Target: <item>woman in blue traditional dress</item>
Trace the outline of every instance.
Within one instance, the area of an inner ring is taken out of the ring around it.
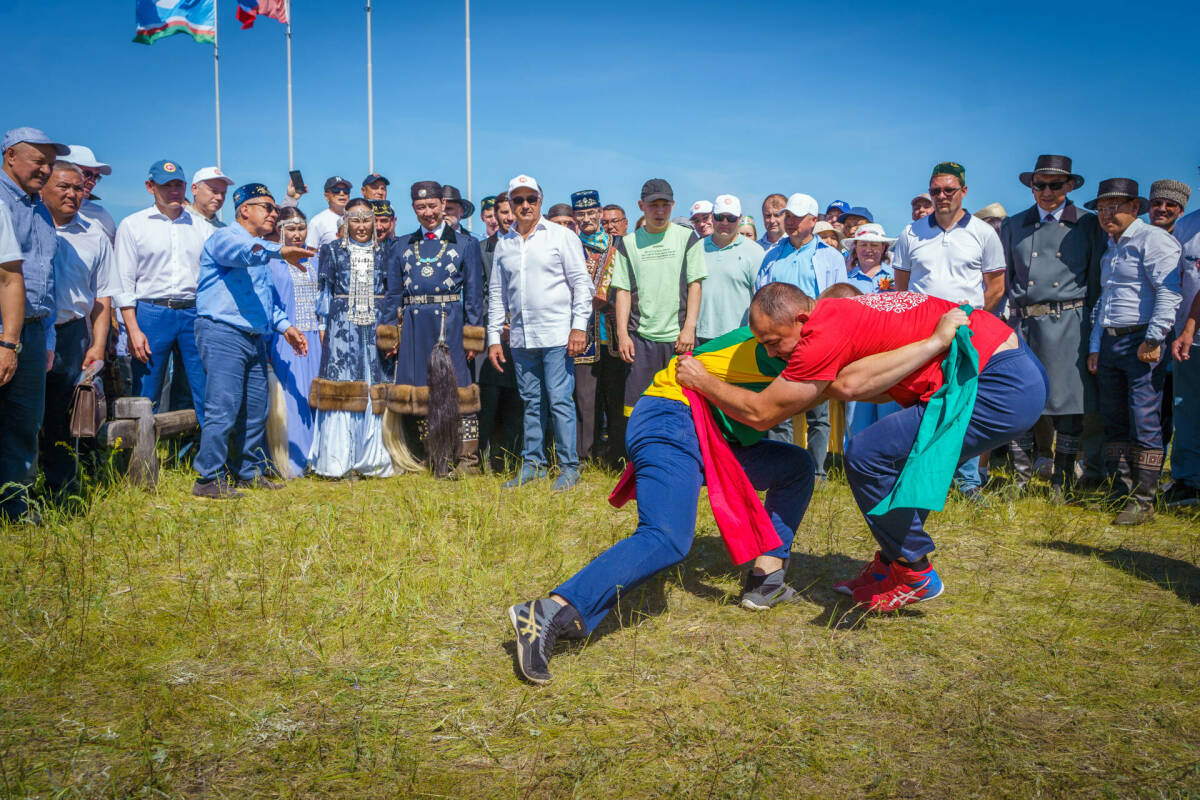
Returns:
[[[309,455],[310,471],[324,477],[343,477],[351,473],[374,477],[392,476],[393,464],[384,443],[381,418],[385,405],[386,389],[381,361],[376,346],[376,328],[380,321],[380,309],[386,288],[386,251],[375,242],[375,220],[370,204],[360,197],[348,202],[345,211],[346,237],[320,247],[316,315],[322,326],[323,351],[318,378],[313,381],[309,397],[315,416],[315,434]]]
[[[271,387],[271,408],[268,431],[272,455],[281,476],[285,478],[301,477],[307,470],[309,452],[313,437],[313,414],[309,402],[310,387],[320,368],[322,349],[315,310],[317,294],[318,260],[310,257],[302,262],[303,271],[282,261],[273,260],[270,267],[277,301],[308,341],[308,354],[300,357],[282,337],[276,337],[269,353],[274,378]],[[282,244],[303,246],[307,230],[306,217],[297,207],[285,207],[280,210],[278,226]]]

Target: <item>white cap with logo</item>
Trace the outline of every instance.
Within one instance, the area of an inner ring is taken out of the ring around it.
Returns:
[[[695,216],[699,214],[709,214],[713,213],[713,204],[706,200],[701,200],[694,203],[691,207],[689,216]]]
[[[514,190],[523,188],[532,190],[541,195],[541,191],[540,187],[534,178],[524,174],[520,174],[510,180],[507,191],[511,195]]]
[[[790,196],[785,207],[785,211],[799,217],[810,215],[817,215],[820,211],[816,200],[810,195],[802,193],[795,193]]]
[[[717,214],[731,214],[739,217],[743,214],[739,198],[728,194],[718,195],[713,204],[713,212]]]
[[[192,180],[192,185],[208,180],[218,180],[223,182],[228,186],[232,186],[235,182],[221,171],[218,167],[212,166],[199,169],[194,174]]]

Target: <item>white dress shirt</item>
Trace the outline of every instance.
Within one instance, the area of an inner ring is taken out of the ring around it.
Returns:
[[[322,246],[337,239],[338,229],[341,223],[341,216],[328,208],[313,216],[309,223],[305,243],[307,248],[316,250]]]
[[[1037,209],[1039,216],[1039,220],[1044,223],[1048,223],[1059,222],[1066,205],[1065,201],[1052,211],[1047,212],[1038,205]],[[1051,220],[1046,220],[1047,216],[1053,217]]]
[[[428,234],[432,233],[435,239],[441,239],[444,233],[446,225],[445,221],[442,221],[435,229],[432,230],[426,229],[422,224],[421,229],[421,234],[423,238],[428,238]]]
[[[981,308],[984,303],[983,273],[1005,271],[1006,263],[1000,239],[990,224],[963,210],[963,217],[948,230],[941,229],[932,214],[910,224],[902,233],[893,249],[893,269],[911,273],[907,290]]]
[[[593,287],[587,270],[582,244],[575,232],[541,217],[527,239],[521,236],[515,223],[497,242],[490,279],[487,343],[500,344],[502,328],[507,314],[510,326],[510,343],[513,348],[541,348],[566,346],[571,330],[585,330],[592,313]]]
[[[57,313],[55,324],[61,325],[76,319],[89,317],[97,297],[116,297],[121,295],[121,284],[113,263],[113,249],[101,224],[77,214],[71,222],[56,226],[58,241],[54,263],[55,277],[55,294]]]
[[[116,228],[116,222],[108,211],[92,198],[85,200],[79,209],[78,214],[90,220],[97,222],[106,234],[111,244],[115,240]]]
[[[174,221],[152,206],[123,219],[117,230],[114,255],[121,285],[121,296],[116,304],[121,308],[132,307],[141,299],[195,299],[200,255],[211,228],[207,224],[199,222],[185,208]]]

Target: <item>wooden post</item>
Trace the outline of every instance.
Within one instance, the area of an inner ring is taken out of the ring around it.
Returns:
[[[123,397],[116,400],[114,404],[114,418],[133,421],[131,440],[129,444],[130,454],[128,473],[130,480],[144,488],[152,489],[157,485],[159,466],[156,451],[157,434],[152,399],[139,397]]]

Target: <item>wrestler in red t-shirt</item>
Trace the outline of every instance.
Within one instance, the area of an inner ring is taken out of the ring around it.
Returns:
[[[830,298],[819,300],[803,326],[800,339],[781,377],[790,381],[833,381],[843,367],[862,358],[896,349],[931,336],[942,316],[958,304],[935,297],[909,292],[890,292],[847,298]],[[944,355],[930,360],[888,390],[888,394],[901,405],[908,406],[928,400],[943,383],[941,365]],[[1013,335],[1013,330],[992,314],[978,310],[969,315],[969,326],[973,333],[972,342],[979,355],[979,367],[982,372],[990,356]]]

